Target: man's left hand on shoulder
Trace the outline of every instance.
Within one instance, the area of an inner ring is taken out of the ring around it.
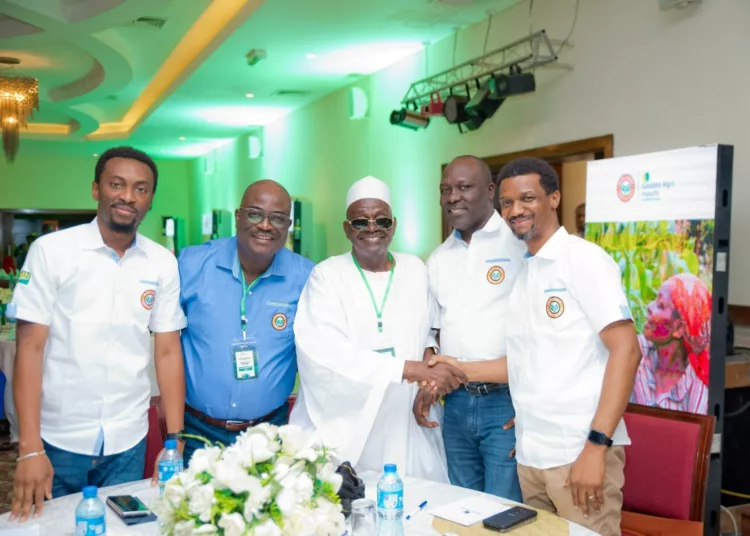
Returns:
[[[570,488],[574,506],[582,511],[584,517],[588,517],[590,510],[598,512],[601,508],[604,502],[603,488],[605,475],[607,447],[600,445],[596,445],[588,441],[576,460],[572,465],[565,486]]]

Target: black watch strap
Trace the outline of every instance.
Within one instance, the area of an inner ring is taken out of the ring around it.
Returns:
[[[166,438],[167,439],[174,439],[179,441],[182,440],[182,436],[186,433],[184,429],[174,433],[167,433]]]
[[[607,436],[603,433],[596,430],[590,430],[588,437],[588,441],[598,445],[609,447],[613,446],[613,440]]]

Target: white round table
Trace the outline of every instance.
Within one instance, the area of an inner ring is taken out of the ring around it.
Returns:
[[[425,500],[429,501],[427,508],[408,521],[404,522],[405,534],[409,536],[440,536],[431,526],[433,518],[427,510],[473,495],[482,495],[501,502],[498,498],[454,486],[410,478],[404,478],[404,512],[410,512]],[[81,498],[81,493],[46,502],[41,518],[31,519],[24,524],[8,521],[9,513],[0,517],[0,536],[10,529],[22,530],[11,534],[15,536],[41,536],[74,535],[74,511]],[[147,505],[153,502],[158,494],[158,488],[150,486],[150,481],[140,481],[99,490],[99,498],[104,501],[107,495],[131,494],[137,496]],[[159,534],[156,522],[127,527],[107,506],[107,536],[132,535],[146,535],[155,536]],[[366,472],[361,475],[366,484],[366,496],[375,500],[377,482],[380,475],[373,472]],[[594,532],[569,522],[570,536],[597,536]]]

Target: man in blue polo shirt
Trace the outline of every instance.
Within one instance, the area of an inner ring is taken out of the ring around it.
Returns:
[[[288,411],[287,399],[294,387],[297,369],[293,326],[299,298],[314,264],[285,248],[290,223],[291,200],[287,191],[275,181],[263,180],[254,183],[246,189],[239,208],[235,211],[237,237],[209,241],[202,245],[185,248],[180,256],[181,303],[188,320],[188,327],[182,331],[181,339],[185,362],[186,384],[185,432],[229,445],[241,431],[262,422],[280,425],[287,423]],[[201,442],[188,438],[184,450],[186,464],[195,450],[204,446]]]

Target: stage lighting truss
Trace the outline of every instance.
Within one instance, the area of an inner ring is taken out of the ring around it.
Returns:
[[[422,129],[426,127],[430,116],[443,115],[444,105],[455,108],[457,99],[460,106],[471,100],[474,92],[485,91],[487,83],[495,79],[495,75],[528,73],[539,67],[551,64],[558,59],[552,42],[543,29],[516,41],[448,69],[444,71],[412,83],[401,101],[403,109],[422,116],[426,120]],[[461,125],[467,130],[474,130],[480,126],[483,120],[463,121],[457,118],[450,122],[459,124],[459,130],[463,132]],[[557,65],[562,69],[571,69],[570,65]]]

